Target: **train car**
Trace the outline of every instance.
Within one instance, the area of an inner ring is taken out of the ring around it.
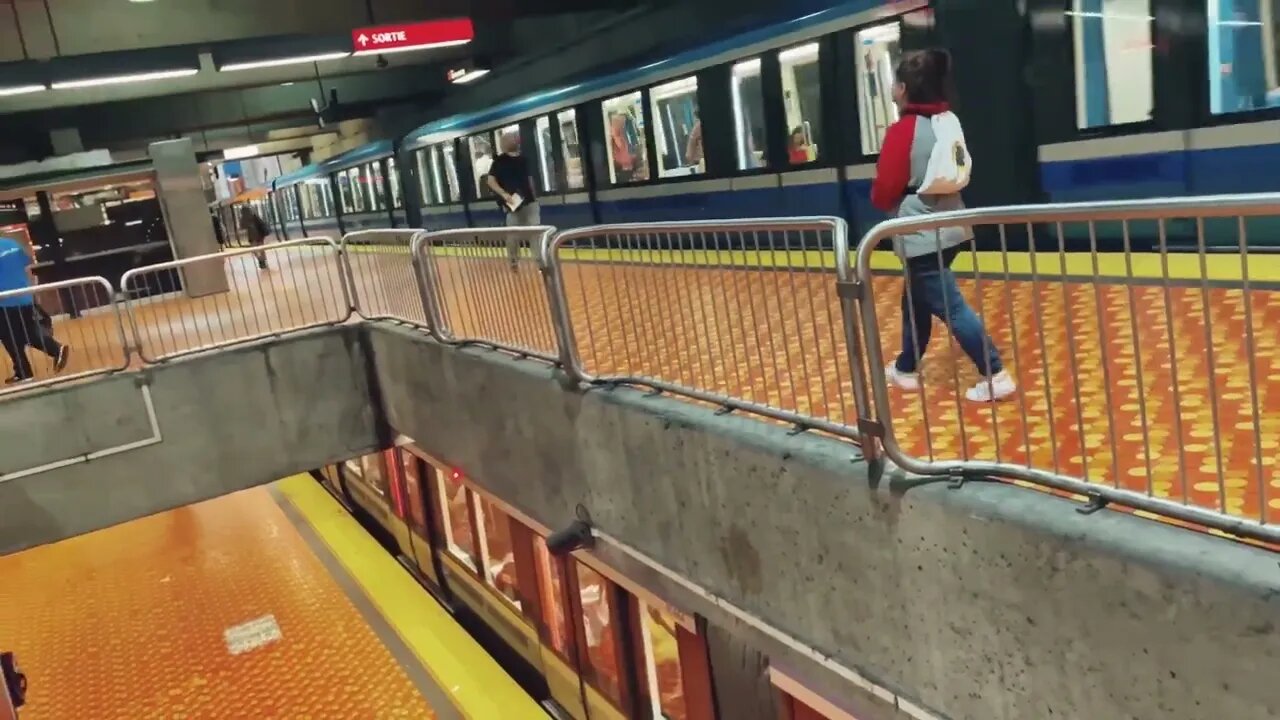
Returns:
[[[979,206],[1268,191],[1280,183],[1268,170],[1280,147],[1280,55],[1272,45],[1276,19],[1262,5],[1224,10],[1215,0],[1042,0],[996,5],[959,0],[854,1],[618,71],[525,95],[499,105],[430,122],[401,140],[400,155],[421,226],[431,229],[496,225],[503,219],[479,179],[490,161],[498,134],[517,131],[537,177],[543,221],[564,229],[598,223],[824,214],[844,216],[859,233],[884,218],[867,200],[884,132],[898,116],[891,99],[894,65],[906,50],[941,46],[953,54],[958,105],[977,168],[965,199]],[[1151,250],[1162,238],[1170,250],[1196,250],[1199,235],[1193,223],[1171,221],[1162,229],[1143,222],[1128,228],[1134,250]],[[1006,241],[1017,248],[1035,235],[1053,249],[1088,250],[1087,227],[1029,229],[1013,228]],[[1234,221],[1205,227],[1207,250],[1238,251]],[[1249,248],[1275,248],[1280,241],[1273,219],[1249,220]],[[1121,227],[1103,224],[1093,239],[1104,252],[1123,249]],[[997,246],[994,236],[979,237],[988,248]]]
[[[407,227],[407,220],[402,181],[391,141],[377,141],[282,176],[273,181],[270,198],[278,220],[273,226],[282,240],[318,236],[337,237],[360,230]]]
[[[476,486],[462,471],[408,443],[320,470],[315,474],[332,491],[337,477],[338,496],[373,529],[431,593],[435,593],[546,706],[553,716],[577,719],[665,718],[685,720],[712,720],[715,716],[708,651],[697,618],[666,603],[584,552],[562,557],[548,552],[545,539],[550,532]]]

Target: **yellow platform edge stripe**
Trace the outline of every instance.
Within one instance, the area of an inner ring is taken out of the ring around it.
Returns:
[[[369,599],[463,716],[475,720],[523,720],[545,720],[547,714],[450,615],[310,476],[298,475],[280,481],[277,486]]]
[[[1110,281],[1122,280],[1157,281],[1167,278],[1184,284],[1188,281],[1242,282],[1246,268],[1251,282],[1280,284],[1280,256],[1258,254],[1249,256],[1246,264],[1239,253],[1214,253],[1202,257],[1197,253],[1171,252],[1164,257],[1157,253],[1131,253],[1127,262],[1123,253],[1098,253],[1096,269],[1092,254],[1085,252],[1067,252],[1064,257],[1055,251],[1030,252],[965,251],[956,258],[952,269],[963,276],[978,273],[986,280],[999,281],[1007,274],[1025,280],[1036,274],[1045,280],[1065,276],[1087,280],[1095,276]],[[771,269],[835,270],[835,255],[829,251],[781,250],[769,251],[721,250],[663,250],[566,248],[559,252],[561,259],[572,262],[614,262],[639,265],[732,266],[738,270]],[[438,257],[506,257],[505,247],[436,247],[431,253]],[[902,271],[902,262],[892,252],[880,251],[872,254],[871,266],[874,271],[889,272]],[[404,246],[361,249],[351,246],[355,254],[408,254]]]

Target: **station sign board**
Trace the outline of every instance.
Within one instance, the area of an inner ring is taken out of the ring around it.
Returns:
[[[465,44],[471,42],[475,35],[473,23],[468,17],[412,23],[403,23],[352,29],[353,50],[355,55],[373,54],[414,50]]]

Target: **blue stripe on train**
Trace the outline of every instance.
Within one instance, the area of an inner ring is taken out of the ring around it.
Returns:
[[[1180,151],[1040,163],[1041,184],[1051,202],[1068,202],[1280,191],[1280,175],[1274,171],[1280,163],[1280,144],[1204,150]]]

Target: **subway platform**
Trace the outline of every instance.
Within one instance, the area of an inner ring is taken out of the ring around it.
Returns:
[[[545,718],[535,701],[311,478],[297,478],[185,507],[49,545],[0,558],[0,607],[0,645],[14,652],[29,680],[27,703],[20,711],[21,720],[184,718]]]

